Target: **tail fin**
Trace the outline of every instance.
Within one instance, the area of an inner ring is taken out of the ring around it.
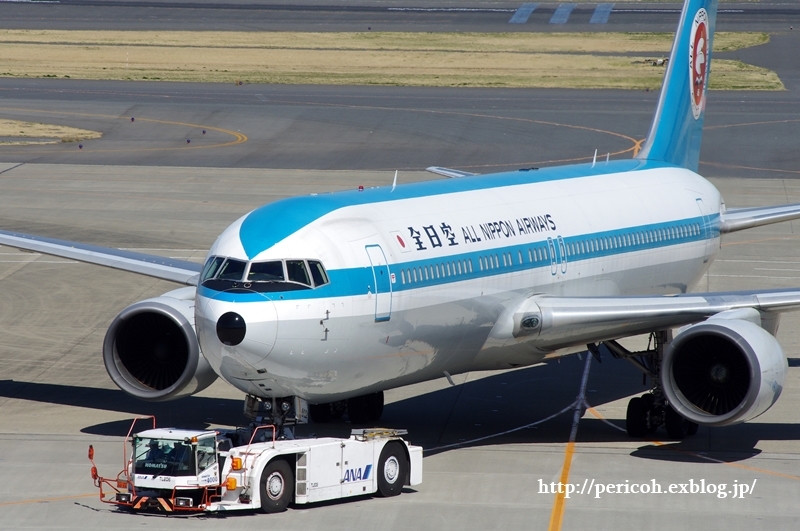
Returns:
[[[642,150],[637,155],[637,159],[662,161],[697,171],[701,142],[712,45],[717,11],[717,0],[685,0],[662,87],[660,97],[650,130]]]

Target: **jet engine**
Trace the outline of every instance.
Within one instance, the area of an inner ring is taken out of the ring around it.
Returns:
[[[138,302],[125,309],[115,318],[106,334],[103,347],[104,364],[114,383],[127,393],[140,399],[151,401],[165,401],[192,395],[208,387],[217,378],[216,374],[201,353],[194,326],[194,304],[195,288],[181,288],[158,297]]]
[[[710,426],[727,426],[751,420],[769,409],[777,400],[782,390],[786,372],[787,363],[780,345],[773,336],[751,320],[712,317],[704,322],[684,328],[675,338],[664,354],[662,372],[664,392],[671,406],[683,417],[698,424]]]

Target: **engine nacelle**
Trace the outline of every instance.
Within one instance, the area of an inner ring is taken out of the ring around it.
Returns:
[[[710,426],[726,426],[751,420],[769,409],[777,400],[782,390],[786,372],[787,363],[780,345],[772,335],[749,320],[712,317],[707,321],[688,327],[679,333],[666,351],[663,359],[662,372],[664,392],[671,406],[683,417],[698,424]]]
[[[181,288],[158,297],[135,303],[121,312],[112,323],[106,334],[103,347],[104,364],[114,383],[127,393],[140,399],[151,401],[165,401],[192,395],[208,387],[218,377],[201,353],[194,326],[194,288]]]

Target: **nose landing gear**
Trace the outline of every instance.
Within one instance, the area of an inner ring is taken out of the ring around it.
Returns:
[[[304,399],[297,397],[287,397],[263,399],[247,394],[244,405],[244,415],[258,425],[270,424],[276,426],[276,434],[279,439],[294,439],[294,429],[297,424],[307,424],[309,416],[309,405]]]
[[[331,403],[314,404],[309,407],[310,415],[313,422],[318,423],[324,423],[333,420],[339,420],[346,412],[351,423],[356,424],[365,424],[379,421],[382,414],[384,403],[384,394],[382,391]]]

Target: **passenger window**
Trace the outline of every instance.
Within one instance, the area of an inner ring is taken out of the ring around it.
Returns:
[[[218,271],[220,266],[224,261],[224,257],[210,257],[207,261],[203,269],[201,276],[201,282],[214,277]]]
[[[285,278],[284,276],[283,265],[281,261],[272,261],[268,262],[256,262],[251,264],[247,279],[249,282],[263,282],[267,281],[282,282]]]
[[[218,279],[223,280],[227,280],[238,281],[242,280],[246,264],[246,262],[232,259],[228,259],[221,267],[217,276]]]
[[[308,261],[308,263],[315,286],[320,286],[326,284],[330,282],[324,267],[319,261]]]
[[[303,260],[287,260],[286,265],[288,280],[302,284],[311,285],[311,283],[305,263]]]

